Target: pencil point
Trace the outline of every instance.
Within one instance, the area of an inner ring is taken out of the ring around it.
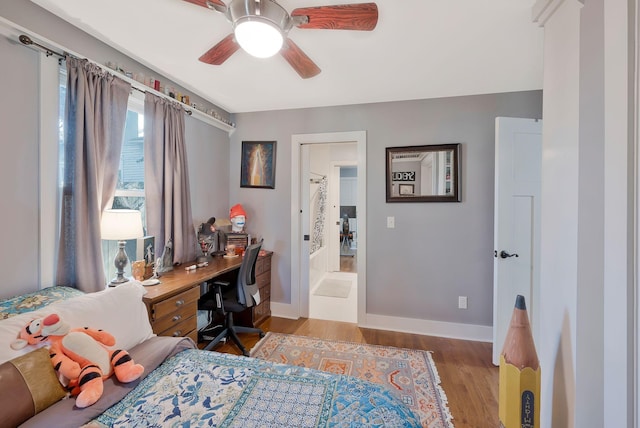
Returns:
[[[517,295],[510,325],[508,329],[500,359],[499,400],[499,419],[503,428],[540,428],[540,388],[541,376],[540,363],[536,352],[526,307],[524,295]]]

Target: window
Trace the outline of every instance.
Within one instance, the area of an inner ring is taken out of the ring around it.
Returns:
[[[132,95],[129,100],[124,136],[115,195],[112,208],[121,209],[133,209],[141,211],[144,225],[146,218],[144,184],[144,109],[143,100]]]

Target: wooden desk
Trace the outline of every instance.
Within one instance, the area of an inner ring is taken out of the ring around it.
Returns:
[[[234,314],[234,324],[243,326],[256,327],[271,315],[270,306],[271,262],[273,252],[267,251],[264,256],[259,256],[257,261],[255,270],[256,282],[259,288],[260,300],[259,304],[239,314]]]
[[[233,258],[213,257],[208,266],[189,271],[184,270],[184,266],[189,266],[194,263],[188,263],[175,267],[173,271],[164,273],[160,278],[161,284],[145,287],[147,292],[143,297],[154,333],[163,336],[188,336],[197,343],[197,306],[201,293],[200,284],[240,268],[242,257]],[[261,304],[247,311],[250,315],[242,317],[244,322],[258,323],[270,316],[270,272],[272,252],[266,252],[266,256],[260,256],[256,264],[256,277],[260,288]]]

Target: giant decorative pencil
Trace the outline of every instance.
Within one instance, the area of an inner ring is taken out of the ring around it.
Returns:
[[[539,361],[536,351],[526,308],[525,298],[518,294],[509,329],[507,333],[500,359],[499,378],[499,417],[502,428],[540,428],[540,390],[541,374]]]

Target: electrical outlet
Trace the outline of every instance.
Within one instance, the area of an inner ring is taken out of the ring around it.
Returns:
[[[458,299],[458,308],[461,309],[467,309],[467,296],[459,296]]]
[[[388,216],[387,219],[387,228],[395,228],[395,217],[391,216]]]

